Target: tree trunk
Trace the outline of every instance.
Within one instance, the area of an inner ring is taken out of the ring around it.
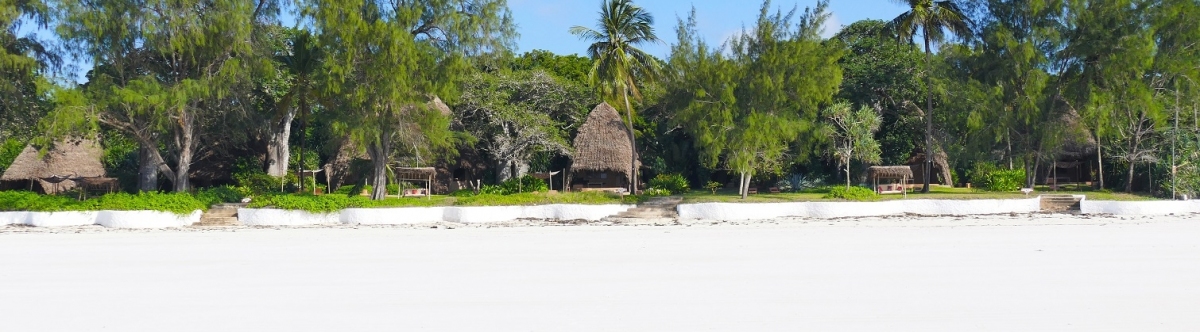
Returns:
[[[743,186],[742,190],[741,199],[746,199],[748,196],[748,190],[750,186],[752,175],[748,172],[743,172],[742,175],[744,179],[743,182]]]
[[[1098,185],[1097,190],[1104,190],[1104,179],[1103,168],[1102,149],[1101,140],[1098,133],[1098,129],[1094,130],[1095,134],[1097,152],[1098,172],[1097,171],[1098,179]]]
[[[925,155],[926,153],[922,193],[928,193],[930,189],[930,180],[932,174],[933,158],[934,153],[932,145],[932,100],[933,96],[932,91],[932,74],[930,40],[928,34],[924,34],[924,43],[926,54],[926,76],[927,104],[925,115],[926,120]]]
[[[849,160],[846,160],[845,163],[846,183],[846,188],[849,189],[851,184],[850,167]]]
[[[372,172],[370,182],[372,189],[371,200],[382,200],[386,198],[387,177],[386,172],[387,158],[390,152],[390,135],[381,135],[380,141],[372,143],[368,145],[368,153],[372,160]]]
[[[1134,176],[1135,166],[1135,162],[1131,161],[1129,163],[1127,178],[1127,182],[1125,188],[1125,193],[1132,193],[1132,188]]]
[[[196,140],[195,133],[195,114],[189,111],[185,111],[180,114],[180,125],[176,134],[176,142],[178,150],[178,158],[174,174],[174,178],[173,182],[174,192],[188,192],[191,188],[189,180],[190,166],[192,162]]]
[[[272,126],[267,143],[267,167],[266,171],[268,175],[279,178],[285,177],[288,169],[290,154],[290,146],[289,142],[291,127],[291,123],[295,115],[295,110],[287,112],[279,122]]]
[[[632,157],[631,164],[631,171],[632,177],[630,180],[630,194],[637,194],[638,176],[638,170],[637,166],[638,156],[636,142],[632,120],[632,108],[629,99],[629,87],[627,86],[623,91],[623,96],[627,109],[627,122],[628,130],[631,146],[631,153]]]
[[[147,147],[143,146],[139,148],[138,192],[150,192],[158,190],[159,164],[148,149]]]
[[[746,192],[744,191],[745,185],[745,173],[739,173],[738,195],[742,197],[744,200],[745,196],[744,193]]]

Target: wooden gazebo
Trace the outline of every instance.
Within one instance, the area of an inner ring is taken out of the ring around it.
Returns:
[[[393,169],[398,187],[403,181],[420,182],[425,182],[425,188],[410,189],[400,188],[399,197],[430,197],[434,178],[437,172],[434,167],[397,167]]]
[[[906,196],[907,192],[907,185],[910,179],[914,179],[911,166],[873,166],[868,168],[868,175],[873,181],[873,188],[878,194],[901,193]],[[885,184],[880,185],[880,180],[886,180]]]

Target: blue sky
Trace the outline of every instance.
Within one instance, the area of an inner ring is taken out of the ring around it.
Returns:
[[[559,54],[582,54],[586,51],[587,43],[568,33],[570,26],[581,25],[594,28],[602,0],[508,0],[520,35],[517,41],[518,53],[539,49],[547,50]],[[643,47],[647,51],[659,57],[666,57],[669,50],[669,44],[674,42],[677,18],[685,18],[694,5],[697,13],[698,31],[712,44],[719,44],[756,19],[761,1],[711,0],[680,1],[676,0],[635,0],[635,3],[647,9],[655,17],[655,29],[663,43]],[[825,36],[834,35],[843,25],[864,19],[890,19],[904,12],[905,8],[890,0],[831,0],[830,5],[831,18],[826,22]],[[817,0],[775,0],[771,7],[789,9],[795,6],[798,12],[809,6],[815,6]],[[80,68],[73,78],[80,83],[91,64],[79,63]],[[50,36],[50,31],[37,31],[43,38]],[[27,33],[32,30],[27,26],[19,33]]]
[[[571,26],[579,25],[595,28],[601,0],[508,0],[520,35],[517,44],[519,52],[542,49],[561,54],[584,54],[588,44],[567,32]],[[761,1],[715,0],[680,1],[676,0],[633,0],[654,15],[656,32],[663,43],[645,47],[646,51],[660,57],[665,57],[669,51],[669,45],[676,40],[675,31],[678,18],[686,18],[693,5],[697,13],[697,29],[711,44],[719,44],[742,29],[743,25],[750,25],[756,20]],[[843,25],[864,19],[879,19],[888,20],[904,12],[905,8],[889,0],[831,0],[830,5],[831,18],[826,23],[826,36],[834,35]],[[774,0],[771,7],[789,9],[795,6],[800,13],[806,7],[817,5],[815,0]]]

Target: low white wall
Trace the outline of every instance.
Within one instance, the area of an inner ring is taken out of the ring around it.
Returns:
[[[312,213],[304,211],[294,210],[268,209],[238,208],[238,219],[242,224],[252,226],[290,226],[324,224],[333,224],[339,222],[339,213]]]
[[[37,227],[56,227],[94,225],[99,211],[63,211],[61,212],[28,212],[25,224]]]
[[[446,207],[444,215],[442,220],[450,222],[473,223],[485,223],[510,221],[520,219],[538,219],[571,220],[580,219],[594,221],[620,213],[635,206],[632,205],[621,205],[617,204],[603,205],[563,204],[551,204],[549,205],[523,206],[492,206],[470,207]]]
[[[800,202],[778,203],[714,203],[682,204],[677,207],[681,219],[734,220],[754,220],[784,217],[836,218],[845,217],[864,217],[908,214],[931,215],[964,215],[1036,212],[1040,210],[1040,201],[1036,198],[1011,200],[900,200],[873,202]]]
[[[196,210],[188,215],[178,215],[170,212],[152,211],[100,211],[97,215],[95,223],[105,227],[116,228],[160,228],[189,226],[199,221],[203,212],[200,210]]]
[[[339,222],[346,224],[355,224],[376,225],[399,224],[429,223],[442,221],[444,216],[445,211],[445,207],[412,207],[408,208],[355,208],[342,210],[339,214]]]
[[[12,224],[26,224],[28,217],[28,212],[24,211],[0,211],[0,226]]]
[[[1178,201],[1108,201],[1084,200],[1080,202],[1081,212],[1085,214],[1103,214],[1126,215],[1159,215],[1200,213],[1200,200]]]

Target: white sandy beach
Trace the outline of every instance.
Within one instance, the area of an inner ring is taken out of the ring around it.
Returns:
[[[331,226],[288,228],[121,230],[91,226],[62,228],[0,227],[0,331],[676,331],[717,330],[724,331],[799,330],[918,331],[1192,331],[1200,327],[1200,217],[1183,216],[1119,218],[1054,215],[1003,215],[999,216],[767,220],[731,223],[709,221],[659,222],[663,226],[594,224],[560,227],[554,222],[523,221],[496,225],[437,224],[388,227]]]

